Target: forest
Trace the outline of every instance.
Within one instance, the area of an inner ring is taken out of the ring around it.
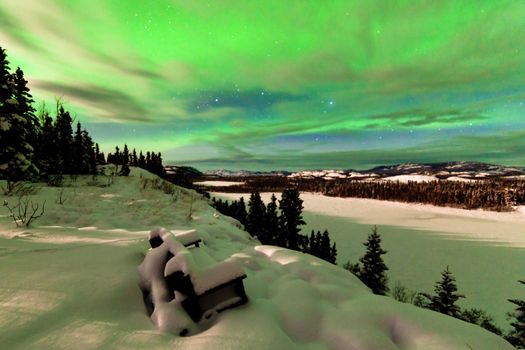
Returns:
[[[255,176],[251,177],[235,177],[227,180],[245,182],[243,185],[213,187],[204,189],[222,192],[244,193],[257,191],[262,192],[276,192],[293,187],[302,192],[317,192],[327,196],[363,198],[404,202],[428,204],[466,209],[483,209],[495,211],[511,211],[515,206],[525,204],[525,181],[521,180],[501,179],[494,179],[469,182],[451,181],[444,180],[425,182],[410,181],[406,183],[393,181],[377,181],[342,179],[331,180],[319,179],[299,179],[280,176]]]

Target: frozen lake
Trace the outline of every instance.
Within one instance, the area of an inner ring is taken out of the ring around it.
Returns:
[[[387,250],[385,261],[388,267],[391,288],[397,280],[412,290],[433,292],[434,283],[441,278],[441,272],[448,265],[456,278],[458,290],[467,297],[461,300],[460,305],[467,308],[480,308],[492,315],[500,327],[507,329],[506,313],[513,309],[507,298],[523,298],[525,294],[523,286],[516,281],[525,278],[525,216],[523,212],[501,213],[465,210],[361,199],[339,198],[326,197],[314,194],[301,194],[304,204],[303,216],[307,224],[302,229],[307,235],[313,230],[329,230],[331,238],[337,243],[339,266],[350,260],[355,263],[364,254],[365,248],[362,244],[376,223],[383,238],[383,248]],[[242,196],[247,200],[250,194],[211,193],[217,197],[233,199]],[[262,199],[268,202],[271,193],[263,193]]]

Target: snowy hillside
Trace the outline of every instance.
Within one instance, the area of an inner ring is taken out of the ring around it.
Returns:
[[[81,177],[69,187],[60,188],[42,187],[32,200],[41,203],[46,200],[46,213],[28,228],[16,228],[5,206],[0,212],[0,344],[7,349],[238,349],[513,349],[504,340],[476,326],[433,312],[397,302],[390,298],[373,295],[357,278],[341,268],[304,254],[270,246],[262,246],[240,229],[236,220],[218,215],[198,194],[178,188],[168,194],[150,188],[155,176],[138,169],[132,169],[130,178],[116,178],[110,187],[87,186],[90,177]],[[174,323],[164,323],[167,333],[158,330],[147,315],[139,286],[138,268],[148,250],[148,234],[150,230],[161,225],[174,233],[195,229],[202,241],[201,246],[188,249],[194,260],[208,267],[227,259],[239,263],[247,277],[244,284],[249,301],[245,305],[216,314],[208,320],[197,323],[187,319],[190,337],[179,337]],[[1,201],[16,202],[16,197],[0,196]],[[61,190],[65,204],[58,204]]]

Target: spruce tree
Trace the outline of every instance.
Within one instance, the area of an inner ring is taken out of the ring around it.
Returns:
[[[318,248],[316,245],[315,234],[314,230],[312,230],[308,240],[308,247],[305,251],[305,253],[316,256],[318,255]]]
[[[36,146],[39,124],[34,112],[36,111],[32,106],[33,100],[27,87],[27,82],[24,77],[22,70],[19,67],[13,75],[9,74],[8,67],[8,62],[4,54],[0,57],[1,73],[7,75],[0,78],[2,100],[0,100],[0,136],[2,149],[0,152],[0,176],[14,181],[35,179],[38,175],[39,171],[35,163],[35,158],[34,154]]]
[[[38,165],[43,175],[57,174],[59,171],[59,161],[58,138],[53,121],[48,112],[44,110],[42,113],[42,118],[44,121],[41,133],[39,134],[37,151],[36,156],[38,160]]]
[[[120,172],[120,175],[123,176],[128,176],[130,172],[129,163],[129,152],[127,144],[126,145],[125,143],[124,148],[121,158],[122,168]]]
[[[18,67],[14,75],[14,99],[18,102],[16,110],[17,110],[17,115],[21,117],[25,120],[25,125],[24,129],[25,133],[26,150],[23,151],[26,158],[31,164],[31,176],[37,175],[39,171],[36,166],[35,152],[37,145],[37,140],[40,130],[41,125],[35,113],[36,111],[34,107],[33,108],[34,101],[29,89],[27,86],[28,82],[25,80],[23,71]]]
[[[460,298],[464,298],[464,295],[458,294],[457,291],[456,281],[448,266],[442,273],[442,281],[436,282],[434,290],[436,294],[430,298],[429,308],[435,311],[454,317],[459,317],[460,313],[460,307],[455,304]]]
[[[83,163],[84,163],[86,167],[85,172],[87,174],[97,174],[97,158],[93,141],[86,130],[82,130],[82,144],[83,148],[82,152],[84,157]],[[103,153],[102,156],[103,158]]]
[[[328,261],[330,260],[331,250],[329,234],[327,230],[325,230],[321,236],[320,253],[318,257],[324,260]]]
[[[266,208],[262,200],[258,191],[251,194],[248,204],[248,211],[246,223],[246,231],[248,232],[253,236],[257,236],[259,240],[263,243],[266,241],[264,234],[263,224],[265,217]]]
[[[506,338],[509,342],[518,348],[525,349],[525,300],[513,299],[509,299],[509,301],[516,306],[515,312],[509,315],[511,318],[511,323],[512,329]],[[525,280],[520,280],[519,283],[525,284]]]
[[[5,50],[0,47],[0,178],[3,178],[14,181],[31,179],[38,174],[38,168],[33,164],[34,158],[34,151],[36,140],[36,127],[38,126],[32,105],[32,98],[27,87],[27,81],[24,79],[22,70],[19,67],[14,75],[10,73],[9,63]]]
[[[11,126],[12,113],[14,112],[12,105],[6,102],[12,98],[14,92],[14,88],[10,73],[9,62],[7,58],[7,55],[4,49],[0,47],[0,178],[5,178],[11,154],[12,154],[11,147],[11,142],[9,138],[9,134]]]
[[[138,166],[138,159],[137,154],[135,148],[134,148],[132,152],[132,155],[131,166],[136,167]]]
[[[72,123],[72,119],[68,111],[66,111],[60,103],[60,101],[57,101],[57,108],[58,112],[55,124],[59,157],[59,167],[58,172],[61,174],[71,174],[75,166],[72,152],[73,148]]]
[[[279,235],[279,221],[277,209],[277,199],[275,195],[276,194],[272,194],[270,202],[266,205],[265,218],[263,228],[264,226],[264,232],[263,236],[265,241],[260,241],[264,244],[276,245],[277,236]]]
[[[245,202],[243,197],[242,196],[236,204],[235,208],[233,208],[234,214],[230,216],[232,216],[238,220],[242,225],[246,226],[246,222],[247,214]]]
[[[377,231],[377,227],[375,225],[371,233],[364,244],[367,249],[365,255],[360,260],[362,266],[359,271],[359,277],[363,283],[369,287],[374,294],[385,295],[389,289],[387,285],[388,279],[386,273],[385,273],[388,269],[381,256],[388,252],[381,248],[381,238]]]
[[[336,264],[337,258],[337,250],[336,243],[334,242],[331,248],[330,252],[330,256],[328,261],[332,263],[332,264]]]
[[[138,166],[143,169],[147,168],[146,167],[146,161],[144,156],[141,150],[140,152],[138,162]]]
[[[299,243],[300,239],[299,234],[300,230],[299,226],[306,224],[304,223],[302,216],[303,202],[299,196],[299,191],[296,189],[288,189],[283,191],[281,199],[279,202],[279,207],[281,214],[279,218],[280,228],[286,240],[286,247],[290,249],[297,250],[299,249]]]
[[[75,165],[72,169],[72,173],[77,174],[82,174],[86,173],[86,168],[87,166],[84,161],[84,156],[83,151],[84,151],[81,126],[80,122],[77,122],[75,134],[74,133],[73,145],[72,160]]]

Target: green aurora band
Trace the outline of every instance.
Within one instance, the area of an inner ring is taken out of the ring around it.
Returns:
[[[191,164],[201,168],[262,169],[359,168],[391,163],[472,160],[525,166],[525,49],[521,43],[525,35],[525,2],[513,0],[371,1],[272,1],[66,0],[0,0],[0,45],[7,49],[12,68],[22,66],[34,96],[51,104],[58,95],[107,152],[118,144],[162,152],[164,161]]]

